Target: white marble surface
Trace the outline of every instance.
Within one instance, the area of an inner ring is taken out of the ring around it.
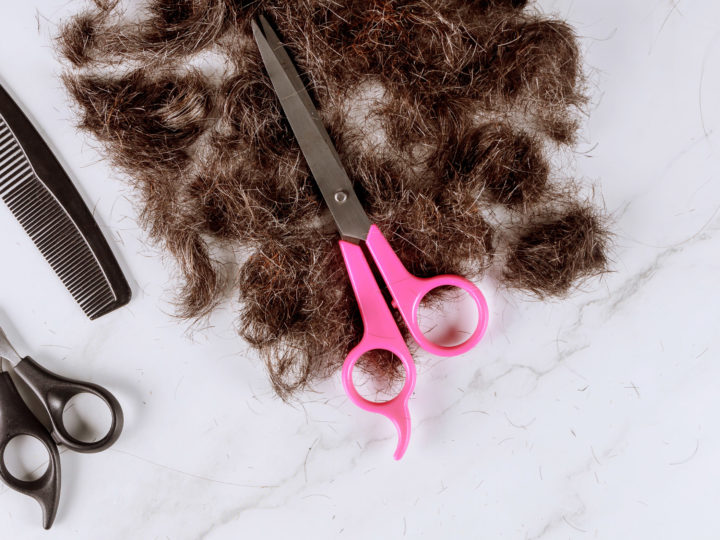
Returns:
[[[392,461],[395,435],[389,422],[354,408],[345,397],[337,378],[293,408],[273,397],[262,366],[233,333],[230,309],[217,313],[207,328],[190,329],[171,315],[172,264],[148,246],[123,183],[74,129],[49,40],[55,21],[78,6],[66,0],[3,1],[0,10],[0,75],[42,124],[108,232],[133,282],[135,297],[131,306],[93,323],[84,318],[5,207],[0,204],[0,322],[23,349],[56,371],[101,383],[116,392],[126,411],[126,431],[113,449],[95,455],[62,454],[64,485],[57,521],[50,532],[42,531],[37,503],[0,485],[0,539],[304,538],[720,539],[720,361],[720,292],[718,288],[720,267],[720,4],[713,1],[656,0],[542,1],[543,9],[565,15],[579,30],[592,73],[594,105],[574,164],[577,175],[599,185],[617,233],[612,274],[564,302],[544,304],[506,294],[487,281],[493,319],[487,338],[473,353],[447,361],[419,356],[419,381],[411,404],[415,432],[405,459]]]

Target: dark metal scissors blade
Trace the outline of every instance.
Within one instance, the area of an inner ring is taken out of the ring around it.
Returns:
[[[343,238],[347,240],[365,240],[370,227],[370,222],[361,205],[337,153],[298,72],[279,38],[263,15],[259,15],[259,25],[252,20],[252,28],[262,59],[285,114],[316,182]]]

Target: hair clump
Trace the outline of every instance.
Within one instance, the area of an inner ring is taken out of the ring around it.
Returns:
[[[338,234],[277,101],[252,37],[249,20],[262,10],[273,21],[301,72],[368,215],[381,229],[410,271],[421,277],[453,272],[477,279],[496,264],[506,285],[542,297],[565,295],[585,279],[606,270],[608,234],[599,211],[559,185],[553,174],[552,153],[570,146],[578,130],[578,114],[585,101],[581,61],[575,33],[567,23],[526,10],[527,0],[347,0],[339,3],[322,0],[145,0],[138,6],[122,0],[98,0],[62,25],[56,46],[69,65],[63,78],[78,112],[79,126],[94,136],[114,165],[128,174],[141,201],[141,218],[151,237],[175,257],[182,279],[178,313],[188,319],[205,315],[232,290],[239,302],[239,333],[264,357],[273,387],[283,400],[335,372],[362,335],[362,323],[337,244]],[[402,366],[390,355],[377,353],[364,358],[361,367],[391,383],[402,376]],[[222,249],[247,256],[237,265],[222,264],[216,253]]]
[[[569,209],[559,213],[555,212],[540,216],[523,230],[518,239],[510,245],[508,258],[505,266],[503,278],[508,286],[529,291],[541,299],[551,296],[563,296],[580,281],[605,272],[608,264],[607,252],[608,232],[597,214],[597,210],[589,206],[575,205]]]

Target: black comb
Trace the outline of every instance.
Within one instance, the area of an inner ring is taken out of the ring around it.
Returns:
[[[0,84],[0,197],[6,204],[85,313],[91,319],[95,319],[128,303],[131,296],[130,288],[107,242],[79,193],[50,149],[29,120]]]

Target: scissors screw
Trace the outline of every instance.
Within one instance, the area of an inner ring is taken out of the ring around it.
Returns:
[[[341,190],[335,193],[334,198],[337,203],[342,204],[347,201],[348,197],[347,193],[345,191]]]

